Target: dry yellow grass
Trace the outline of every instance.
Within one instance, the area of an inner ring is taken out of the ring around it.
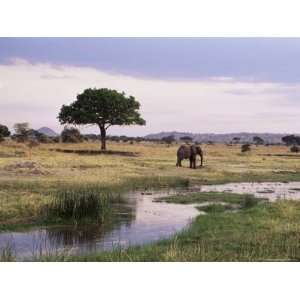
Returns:
[[[81,155],[73,153],[64,153],[50,150],[54,149],[99,150],[99,143],[64,144],[43,144],[32,149],[31,154],[25,145],[12,142],[0,143],[0,223],[4,224],[18,220],[22,221],[35,215],[39,210],[40,205],[46,201],[50,190],[54,191],[59,184],[69,184],[77,186],[83,184],[97,184],[105,186],[123,186],[138,179],[148,178],[153,179],[159,178],[159,182],[171,177],[186,179],[195,184],[206,183],[250,181],[279,181],[300,180],[300,159],[297,155],[289,156],[262,156],[273,154],[286,154],[290,155],[289,148],[282,146],[252,146],[252,152],[242,154],[239,145],[230,146],[222,145],[203,145],[204,155],[204,167],[195,170],[188,168],[189,161],[183,162],[184,168],[176,168],[176,152],[179,145],[168,146],[164,144],[144,143],[127,144],[123,143],[108,143],[108,150],[134,152],[138,153],[137,157],[116,155]]]
[[[204,168],[193,170],[188,168],[188,161],[183,162],[185,167],[179,169],[175,166],[177,145],[167,146],[162,144],[144,143],[134,144],[108,143],[108,150],[136,152],[140,154],[136,157],[131,157],[116,155],[80,155],[73,153],[63,153],[49,150],[54,148],[69,149],[99,150],[99,143],[65,144],[46,144],[33,148],[31,157],[26,146],[10,142],[0,144],[0,180],[16,180],[20,181],[27,180],[41,181],[94,182],[106,184],[120,184],[129,178],[145,176],[150,177],[167,176],[187,178],[193,181],[210,183],[214,182],[250,180],[254,179],[279,180],[286,177],[293,179],[300,171],[300,158],[295,155],[291,157],[262,156],[268,154],[290,154],[289,148],[282,146],[252,146],[252,152],[242,154],[239,145],[230,146],[222,145],[203,145],[204,155]],[[26,162],[32,162],[36,165],[33,169],[18,167]]]

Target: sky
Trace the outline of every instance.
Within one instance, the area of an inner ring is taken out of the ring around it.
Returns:
[[[108,134],[137,136],[164,131],[178,131],[198,133],[261,132],[287,133],[300,131],[300,122],[297,122],[300,112],[300,39],[276,38],[0,38],[0,123],[11,127],[18,122],[30,122],[32,129],[46,126],[60,132],[62,128],[57,119],[58,112],[63,104],[69,104],[76,100],[76,95],[88,88],[110,88],[134,96],[141,104],[141,115],[147,122],[146,126],[134,126],[110,127]],[[82,132],[97,132],[97,128],[90,126],[80,126]]]

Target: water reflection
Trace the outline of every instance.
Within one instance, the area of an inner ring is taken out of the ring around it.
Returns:
[[[274,201],[281,199],[289,199],[300,200],[300,182],[292,182],[288,183],[276,182],[271,183],[235,183],[216,185],[209,185],[194,187],[187,189],[180,189],[146,193],[136,192],[128,194],[125,202],[116,204],[113,208],[113,212],[112,217],[101,225],[69,226],[52,227],[46,228],[41,227],[37,229],[23,232],[0,233],[0,249],[11,249],[16,256],[18,260],[29,260],[43,255],[72,254],[78,254],[91,253],[96,251],[111,250],[117,247],[127,247],[131,245],[140,245],[166,238],[181,230],[188,225],[192,218],[199,214],[193,205],[175,204],[152,201],[156,198],[167,196],[172,194],[203,191],[204,192],[216,191],[221,192],[248,193]]]
[[[0,249],[5,247],[9,243],[14,246],[14,250],[18,260],[37,258],[42,255],[73,254],[81,254],[113,249],[117,247],[127,247],[131,245],[138,245],[147,243],[168,237],[173,234],[182,229],[189,224],[190,220],[198,214],[197,210],[191,205],[170,204],[157,202],[152,202],[155,198],[180,192],[177,190],[168,190],[170,191],[148,193],[144,195],[140,192],[131,193],[126,195],[127,201],[114,205],[112,217],[101,225],[69,226],[62,226],[43,228],[22,232],[0,233]]]

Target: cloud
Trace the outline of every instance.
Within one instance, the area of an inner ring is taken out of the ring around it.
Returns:
[[[74,79],[75,77],[76,76],[66,75],[60,75],[46,74],[42,74],[40,77],[41,79],[52,80],[68,79]]]
[[[240,81],[296,83],[300,83],[300,62],[299,58],[300,44],[300,38],[169,38],[0,38],[0,63],[14,62],[23,63],[19,60],[34,63],[48,63],[58,66],[64,65],[82,67],[90,67],[108,73],[120,74],[142,78],[169,80],[201,80],[209,78],[233,78]]]
[[[132,77],[119,74],[112,74],[89,67],[81,67],[40,63],[31,64],[26,61],[15,59],[13,64],[7,65],[0,65],[0,104],[1,122],[11,126],[16,122],[29,121],[34,128],[48,126],[58,131],[61,129],[57,117],[60,107],[75,100],[77,94],[90,87],[117,89],[135,97],[141,104],[141,112],[148,125],[144,127],[135,126],[131,127],[111,127],[109,134],[143,135],[148,133],[161,131],[216,132],[253,131],[287,132],[300,130],[300,126],[295,123],[295,116],[300,114],[300,104],[297,100],[300,89],[300,85],[295,84],[291,85],[269,82],[249,82],[237,81],[232,78],[215,77],[208,79],[190,81],[186,80],[168,81]],[[85,131],[92,131],[97,129],[89,127]]]

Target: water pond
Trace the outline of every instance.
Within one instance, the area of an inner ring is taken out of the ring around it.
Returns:
[[[146,244],[160,239],[167,238],[186,227],[199,212],[193,205],[186,205],[170,204],[159,202],[153,202],[155,198],[176,194],[178,190],[167,190],[169,191],[136,192],[126,195],[126,202],[114,207],[115,215],[112,222],[106,223],[100,225],[82,226],[71,226],[43,227],[31,230],[19,232],[6,232],[0,233],[0,250],[8,247],[13,249],[14,254],[18,260],[23,260],[37,258],[41,255],[72,254],[83,254],[120,248],[136,245]]]
[[[214,185],[204,185],[198,188],[201,192],[226,192],[242,194],[252,194],[259,198],[265,198],[270,201],[285,200],[300,200],[300,182],[260,182],[262,183],[254,182],[246,182],[242,183],[233,183]]]
[[[272,183],[234,183],[215,185],[209,185],[195,186],[185,190],[179,189],[146,192],[133,192],[126,195],[126,201],[115,208],[115,215],[112,221],[101,225],[42,227],[20,232],[6,232],[0,233],[0,249],[7,247],[13,249],[14,254],[18,260],[30,260],[41,255],[72,254],[83,254],[145,244],[169,237],[188,226],[192,219],[200,213],[194,205],[174,204],[153,201],[158,198],[179,193],[194,192],[222,192],[246,194],[253,194],[257,197],[262,198],[266,198],[270,201],[289,199],[300,200],[300,182],[274,182]]]

